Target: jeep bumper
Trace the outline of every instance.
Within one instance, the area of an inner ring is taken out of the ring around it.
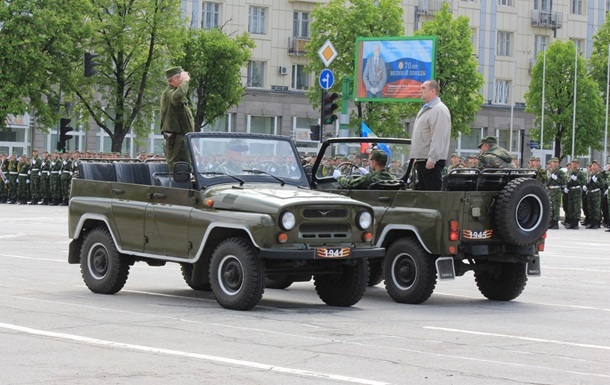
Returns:
[[[385,256],[385,248],[353,248],[329,247],[321,248],[315,248],[299,250],[293,249],[260,249],[260,257],[268,259],[289,259],[293,260],[304,259],[304,260],[345,259],[376,258],[381,258]]]

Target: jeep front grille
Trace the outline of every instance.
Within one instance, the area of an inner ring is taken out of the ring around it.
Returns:
[[[303,216],[306,218],[347,218],[348,214],[347,209],[341,208],[319,208],[315,209],[312,208],[308,209],[303,209]]]
[[[318,239],[349,238],[350,227],[346,224],[302,224],[299,228],[299,234],[301,238]]]

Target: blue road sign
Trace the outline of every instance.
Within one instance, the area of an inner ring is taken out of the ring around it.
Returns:
[[[533,149],[538,149],[540,145],[540,143],[534,140],[530,140],[530,148]]]
[[[333,86],[334,82],[334,76],[331,70],[327,69],[323,69],[325,70],[322,70],[319,76],[319,83],[322,89],[328,90],[329,89]]]

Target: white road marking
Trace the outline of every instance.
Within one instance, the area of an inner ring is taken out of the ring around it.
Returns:
[[[578,347],[605,350],[610,350],[610,346],[587,344],[556,340],[545,339],[539,338],[518,336],[512,335],[493,333],[483,332],[468,330],[439,327],[427,326],[422,327],[425,329],[458,333],[475,335],[496,337],[519,340],[537,342],[548,343]]]
[[[53,332],[4,323],[0,323],[0,328],[11,330],[22,333],[78,342],[94,345],[152,353],[191,358],[225,364],[281,373],[289,375],[293,375],[346,382],[351,383],[373,385],[386,385],[389,383],[346,376],[323,373],[278,366],[248,361],[196,353],[131,344],[85,337],[70,334]]]
[[[548,267],[546,266],[542,269],[555,270],[561,270],[576,271],[593,272],[610,273],[610,270],[600,269],[593,269],[579,268],[575,268],[569,267],[571,268],[557,267]]]

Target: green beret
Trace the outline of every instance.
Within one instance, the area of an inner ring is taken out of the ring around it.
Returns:
[[[172,67],[167,69],[165,72],[166,76],[168,80],[174,76],[183,72],[183,69],[179,66],[175,66],[177,67]]]
[[[480,144],[478,146],[479,149],[483,144],[497,145],[498,143],[498,141],[496,137],[492,136],[482,137]]]
[[[388,157],[386,153],[382,150],[373,150],[371,154],[370,159],[373,160],[383,163],[387,163]]]

